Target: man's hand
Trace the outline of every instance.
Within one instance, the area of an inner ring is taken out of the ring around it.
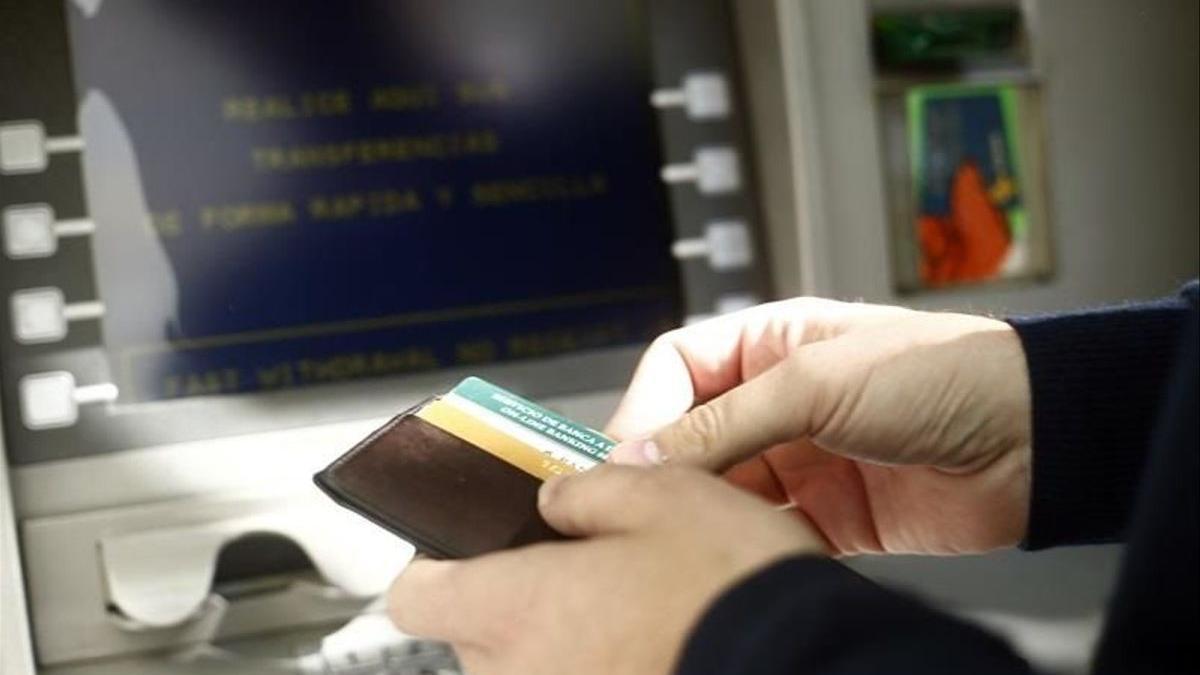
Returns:
[[[734,581],[775,560],[796,554],[822,552],[822,541],[798,517],[780,512],[764,501],[700,471],[683,468],[649,469],[608,465],[545,483],[539,496],[539,507],[548,524],[580,540],[542,544],[461,561],[415,560],[397,579],[389,594],[390,612],[398,627],[411,634],[451,642],[468,672],[490,675],[587,674],[606,675],[652,675],[671,671],[690,629],[709,602]]]
[[[616,439],[633,439],[615,449],[609,461],[638,464],[681,464],[728,472],[729,479],[774,501],[794,503],[838,552],[968,553],[1015,545],[1024,535],[1028,511],[1031,428],[1031,401],[1023,351],[1016,333],[1005,323],[984,317],[933,313],[804,298],[764,305],[668,333],[655,342],[645,355],[608,430]]]

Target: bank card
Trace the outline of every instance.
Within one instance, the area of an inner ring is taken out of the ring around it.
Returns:
[[[469,377],[449,392],[418,411],[417,416],[525,471],[542,480],[558,475],[586,470],[605,460],[616,443],[594,429],[578,423],[477,377]]]
[[[317,484],[337,501],[405,538],[430,556],[456,559],[560,536],[541,520],[536,505],[537,488],[548,477],[587,470],[603,462],[616,443],[597,431],[481,379],[471,376],[447,392],[398,415],[314,477]]]

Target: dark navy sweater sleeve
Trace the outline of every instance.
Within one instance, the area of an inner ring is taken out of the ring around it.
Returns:
[[[718,599],[694,630],[676,671],[681,675],[799,674],[826,675],[878,675],[882,673],[971,673],[977,675],[1010,675],[1030,673],[1028,666],[1001,641],[979,629],[934,610],[912,598],[884,589],[833,560],[813,557],[797,557],[778,562],[741,583]]]
[[[1194,280],[1175,296],[1156,301],[1088,311],[1010,319],[1024,346],[1031,386],[1033,442],[1032,498],[1025,548],[1038,549],[1065,544],[1110,542],[1122,539],[1149,451],[1152,433],[1189,314],[1197,306],[1197,284]]]

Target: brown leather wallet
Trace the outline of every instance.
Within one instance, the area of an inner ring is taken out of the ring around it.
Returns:
[[[463,558],[534,542],[563,538],[543,521],[537,509],[537,492],[542,481],[476,446],[446,432],[415,415],[429,400],[398,415],[313,477],[316,484],[339,504],[360,514],[411,542],[421,552],[433,558]]]

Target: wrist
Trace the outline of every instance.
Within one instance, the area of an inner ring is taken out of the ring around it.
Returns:
[[[1030,379],[1024,348],[1016,330],[1006,322],[990,319],[993,325],[995,363],[989,380],[997,398],[993,408],[996,418],[995,428],[998,437],[993,454],[983,456],[984,467],[990,474],[988,480],[996,484],[996,542],[1005,547],[1017,546],[1025,538],[1028,527],[1030,498],[1032,486],[1032,401]]]

